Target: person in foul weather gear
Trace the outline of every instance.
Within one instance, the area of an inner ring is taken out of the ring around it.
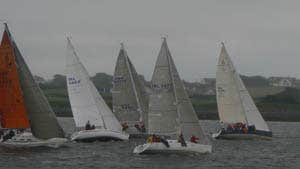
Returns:
[[[91,130],[91,126],[90,121],[87,121],[86,125],[85,126],[85,130]]]
[[[198,143],[198,141],[196,141],[200,139],[198,138],[194,135],[192,135],[190,139],[190,142],[194,143]]]
[[[123,122],[122,125],[122,131],[126,131],[129,127],[127,123],[128,122]]]
[[[144,133],[145,131],[146,133],[146,129],[145,126],[143,122],[140,122],[140,131]]]
[[[138,131],[142,132],[146,132],[146,129],[144,123],[140,121],[140,123],[139,121],[136,125],[135,123],[135,127]]]
[[[153,136],[153,142],[161,142],[161,138],[160,137],[155,135],[154,133]]]
[[[187,145],[182,134],[183,133],[181,133],[178,138],[178,142],[182,144],[181,145],[182,147],[186,147]]]
[[[160,140],[168,149],[170,146],[167,140],[167,139],[164,138],[166,137],[161,137]]]
[[[152,134],[147,140],[148,143],[161,142],[161,138],[157,136],[154,134]]]
[[[153,135],[151,135],[147,140],[148,143],[153,143]]]
[[[3,136],[3,138],[2,142],[3,142],[10,139],[15,136],[15,134],[13,130],[10,130],[8,134],[7,132],[7,134]]]

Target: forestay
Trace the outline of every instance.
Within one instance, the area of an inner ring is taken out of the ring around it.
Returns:
[[[29,120],[31,128],[32,134],[36,137],[42,139],[47,139],[51,138],[64,137],[64,133],[56,118],[55,114],[49,104],[46,98],[36,82],[35,81],[33,76],[30,70],[20,52],[14,40],[9,32],[7,25],[5,25],[5,29],[8,33],[14,50],[15,61],[16,61],[19,78],[25,104],[26,110]]]
[[[95,125],[98,128],[102,128],[113,131],[121,132],[121,126],[103,99],[98,92],[96,88],[90,79],[89,75],[85,68],[80,61],[71,42],[68,37],[67,50],[67,65],[66,63],[67,84],[70,102],[75,122],[77,128],[83,129],[89,120],[91,125]]]

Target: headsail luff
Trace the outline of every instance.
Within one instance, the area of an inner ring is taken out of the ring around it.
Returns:
[[[218,66],[217,77],[217,82],[216,86],[217,90],[217,97],[220,120],[226,123],[234,123],[239,122],[246,123],[249,125],[255,125],[256,130],[270,131],[266,123],[262,117],[249,93],[240,77],[235,68],[227,52],[223,43],[222,42],[222,47]],[[231,83],[227,82],[227,89],[225,85],[226,83],[226,79],[232,78]],[[232,102],[227,106],[225,101],[229,102],[235,100],[234,95],[236,98],[237,102]],[[226,107],[232,107],[227,109]],[[227,92],[232,92],[231,94]],[[234,90],[231,89],[234,88]]]
[[[15,59],[17,66],[18,73],[21,87],[23,94],[24,101],[31,128],[32,134],[36,137],[42,139],[47,139],[51,138],[64,137],[64,133],[56,118],[55,114],[49,104],[46,98],[36,82],[19,50],[8,29],[7,25],[5,25],[5,29],[8,33],[10,41],[13,47]]]
[[[233,65],[231,60],[228,55],[224,45],[222,45],[222,47],[218,63],[216,77],[216,82],[217,100],[218,110],[219,116],[221,121],[225,123],[247,123],[246,115],[244,111],[244,109],[240,95],[240,89],[237,83],[239,76],[236,71]]]
[[[11,42],[9,38],[9,33],[7,28],[3,33],[2,39],[0,47],[0,112],[1,128],[30,128],[29,121],[27,117],[23,98],[19,80],[14,54],[13,48]]]
[[[122,44],[117,61],[114,74],[112,95],[113,97],[113,106],[114,112],[120,121],[130,122],[131,121],[135,122],[140,121],[145,122],[147,114],[146,115],[147,109],[147,103],[148,105],[145,89],[139,78],[137,73],[127,54],[126,50],[124,48],[123,44]]]
[[[80,128],[84,128],[88,121],[89,121],[91,125],[94,125],[99,128],[103,128],[108,130],[121,132],[121,126],[116,118],[112,113],[108,106],[107,106],[105,102],[98,92],[98,91],[90,79],[88,73],[82,63],[81,63],[69,38],[68,37],[67,52],[67,62],[66,66],[68,91],[72,110],[74,118],[76,125],[76,127]]]

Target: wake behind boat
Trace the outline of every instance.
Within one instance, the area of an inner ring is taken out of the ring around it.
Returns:
[[[22,147],[28,147],[49,146],[58,147],[68,140],[64,138],[64,133],[57,120],[55,115],[46,98],[36,82],[14,40],[8,28],[7,24],[4,24],[5,28],[2,39],[0,49],[0,107],[1,127],[10,130],[8,134],[2,136],[1,146]],[[31,133],[19,133],[13,131],[15,130],[22,130],[30,128]]]
[[[149,108],[148,127],[149,125],[148,133],[152,135],[147,139],[147,143],[136,146],[133,152],[138,154],[157,153],[171,152],[172,153],[209,153],[212,151],[212,147],[205,136],[199,123],[199,121],[185,90],[174,63],[167,45],[166,39],[163,37],[163,42],[157,59],[156,64],[152,78],[151,83],[152,92],[149,98]]]
[[[88,73],[82,63],[81,63],[69,38],[67,40],[67,66],[66,64],[68,94],[77,131],[71,136],[71,140],[79,141],[112,140],[128,140],[129,136],[128,134],[122,131],[122,128],[119,122],[109,108],[90,79]]]
[[[245,139],[261,137],[271,137],[272,133],[258,110],[254,102],[245,86],[235,68],[227,52],[223,43],[218,63],[217,71],[216,76],[216,83],[217,99],[218,111],[221,123],[221,128],[218,133],[212,135],[213,138],[229,138],[227,139],[240,138]]]

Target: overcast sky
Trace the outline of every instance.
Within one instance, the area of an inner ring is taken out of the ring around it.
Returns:
[[[237,68],[241,74],[250,75],[277,76],[294,76],[300,78],[300,24],[299,20],[300,12],[300,0],[294,0],[177,0],[67,0],[0,0],[0,22],[7,21],[17,43],[33,73],[50,79],[55,74],[64,74],[66,47],[66,36],[70,36],[81,60],[91,75],[100,72],[113,73],[120,46],[120,42],[124,42],[129,55],[138,72],[144,75],[147,79],[151,78],[155,62],[162,42],[161,37],[167,35],[168,44],[179,72],[183,79],[193,81],[203,77],[215,77],[217,59],[221,47],[220,42],[225,41],[228,52]]]

